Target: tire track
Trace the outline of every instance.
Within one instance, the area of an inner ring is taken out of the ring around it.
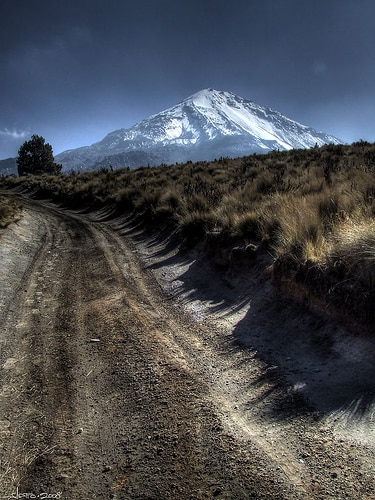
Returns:
[[[222,332],[208,323],[197,323],[163,293],[151,272],[144,267],[131,243],[103,224],[90,221],[88,217],[55,208],[47,203],[24,200],[26,220],[30,220],[28,237],[36,240],[7,291],[13,299],[3,318],[2,333],[6,347],[2,352],[2,382],[0,398],[1,465],[3,472],[0,486],[5,495],[15,491],[61,493],[61,498],[84,500],[91,498],[140,498],[181,499],[226,498],[295,499],[336,498],[348,491],[346,483],[337,481],[337,486],[321,476],[321,463],[328,471],[332,460],[327,455],[319,428],[306,419],[287,423],[266,416],[266,407],[286,397],[282,384],[268,375],[268,368],[247,351],[230,351]],[[364,473],[361,485],[363,499],[373,483]],[[318,455],[309,461],[300,458],[312,456],[311,447]],[[354,452],[346,449],[348,460]],[[337,450],[338,444],[327,440]]]

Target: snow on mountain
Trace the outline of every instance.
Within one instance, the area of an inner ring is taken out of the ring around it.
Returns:
[[[65,170],[73,168],[83,170],[112,165],[113,167],[128,166],[132,168],[144,165],[170,164],[175,162],[208,160],[222,156],[234,157],[269,151],[273,149],[287,150],[295,148],[307,148],[328,143],[339,144],[340,140],[332,136],[315,130],[290,119],[278,112],[231,93],[212,89],[204,89],[168,109],[143,120],[129,129],[122,129],[111,132],[101,141],[90,146],[67,151],[56,156],[56,161],[63,164]]]

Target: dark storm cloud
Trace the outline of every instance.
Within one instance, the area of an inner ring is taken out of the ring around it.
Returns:
[[[307,0],[235,0],[231,2],[204,0],[175,1],[167,0],[140,0],[133,2],[117,0],[89,1],[84,0],[44,1],[3,0],[1,4],[0,59],[2,70],[0,78],[0,157],[16,154],[16,146],[29,133],[41,133],[52,144],[56,153],[68,148],[89,144],[101,139],[106,133],[117,128],[130,126],[141,119],[172,105],[202,88],[209,87],[232,91],[264,105],[268,105],[301,122],[351,141],[361,138],[375,140],[373,129],[375,64],[372,55],[375,37],[372,24],[375,7],[373,0]]]

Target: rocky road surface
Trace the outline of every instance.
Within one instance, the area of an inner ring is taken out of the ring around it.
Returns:
[[[0,498],[6,498],[27,493],[44,498],[59,498],[73,500],[112,499],[375,499],[375,470],[372,392],[373,379],[358,389],[360,396],[347,402],[347,410],[331,401],[330,411],[318,411],[296,383],[290,384],[293,367],[271,362],[273,352],[266,356],[267,345],[251,345],[251,331],[257,332],[257,340],[272,322],[275,338],[287,333],[290,310],[268,293],[253,300],[264,303],[257,318],[254,312],[245,324],[250,338],[246,343],[237,318],[244,305],[240,300],[218,318],[218,307],[198,318],[194,307],[185,307],[197,289],[180,291],[172,283],[184,283],[175,252],[168,262],[167,248],[153,252],[152,242],[129,230],[126,221],[98,222],[101,217],[59,209],[48,203],[23,198],[23,218],[3,232],[0,241],[1,274],[0,281]],[[208,304],[210,288],[220,297],[219,282],[212,282],[205,291]],[[241,296],[234,285],[223,285],[223,292]],[[201,268],[196,280],[216,280]],[[253,288],[265,286],[260,278],[248,279]],[[323,354],[325,367],[336,360],[337,356]],[[241,332],[242,340],[235,343],[233,331]],[[366,371],[374,370],[370,358]],[[307,321],[306,313],[297,320]],[[312,319],[309,327],[318,328]]]

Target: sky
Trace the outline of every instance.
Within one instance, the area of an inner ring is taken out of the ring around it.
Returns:
[[[375,143],[375,28],[375,0],[40,0],[1,0],[0,7],[0,159],[17,156],[19,146],[33,134],[42,135],[52,146],[55,155],[66,150],[95,143],[113,130],[130,127],[141,120],[172,106],[198,91],[209,87],[234,93],[264,106],[270,107],[299,122],[335,136],[348,143],[363,139]]]

